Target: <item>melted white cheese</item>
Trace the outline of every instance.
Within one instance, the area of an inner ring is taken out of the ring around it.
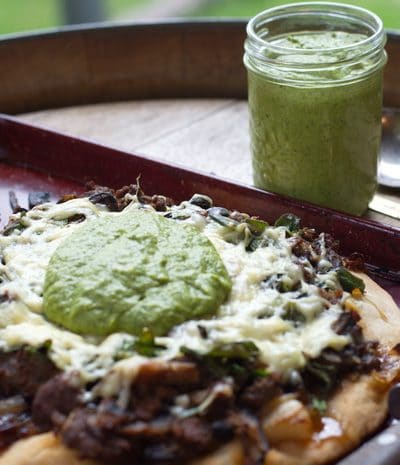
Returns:
[[[275,228],[268,231],[275,240],[274,245],[259,248],[250,253],[246,251],[244,243],[231,244],[222,239],[222,228],[214,223],[210,223],[204,228],[204,232],[217,249],[232,279],[233,285],[229,299],[219,310],[218,317],[208,320],[190,321],[179,326],[173,330],[170,338],[163,338],[162,342],[169,347],[168,356],[177,355],[182,345],[201,352],[207,352],[218,344],[249,340],[253,341],[261,351],[261,358],[274,371],[287,371],[303,367],[307,357],[317,357],[325,347],[340,349],[349,342],[348,337],[336,334],[331,327],[342,311],[341,306],[335,305],[325,310],[326,301],[322,299],[316,286],[302,282],[302,292],[309,294],[302,298],[295,298],[292,292],[280,293],[276,290],[263,288],[262,284],[265,279],[275,274],[283,274],[294,282],[302,280],[301,268],[293,262],[290,243],[285,239],[285,228]],[[307,324],[295,326],[292,321],[282,319],[284,309],[289,302],[295,302],[297,307],[306,318]],[[206,329],[208,334],[206,339],[200,337],[198,325]]]
[[[269,241],[268,247],[261,247],[252,252],[246,251],[245,241],[234,243],[227,242],[227,228],[205,218],[197,207],[184,203],[179,207],[172,207],[172,213],[187,212],[186,220],[203,232],[215,246],[227,269],[233,284],[229,298],[213,319],[186,322],[174,328],[170,335],[156,340],[167,347],[159,358],[170,359],[179,355],[182,346],[205,353],[218,344],[242,341],[253,341],[260,351],[262,360],[273,370],[284,374],[304,366],[308,357],[316,357],[327,347],[341,350],[349,341],[349,337],[335,334],[331,326],[342,310],[341,305],[331,305],[320,296],[318,287],[304,282],[301,265],[293,260],[290,241],[285,238],[285,228],[267,228],[264,234]],[[110,213],[103,206],[94,205],[85,197],[56,205],[46,204],[34,208],[22,217],[14,215],[13,219],[22,221],[23,231],[16,230],[7,236],[0,235],[0,252],[4,261],[0,268],[0,295],[10,298],[0,304],[0,350],[7,351],[27,345],[37,348],[51,340],[49,356],[60,369],[80,371],[83,380],[95,380],[103,377],[110,371],[109,382],[103,390],[109,395],[133,378],[144,358],[136,355],[116,363],[117,354],[124,342],[132,341],[133,337],[127,334],[114,334],[104,339],[80,336],[58,327],[46,320],[42,315],[42,294],[47,265],[54,251],[81,223],[67,222],[68,218],[77,215],[84,215],[87,221],[103,215],[128,214],[140,205],[134,200],[122,213]],[[276,275],[282,275],[288,284],[298,283],[299,291],[281,293],[265,284]],[[327,259],[323,259],[319,280],[333,288],[337,287],[336,275]],[[305,321],[300,324],[285,318],[287,308],[294,305]],[[204,338],[200,335],[199,324],[207,331],[208,337]]]

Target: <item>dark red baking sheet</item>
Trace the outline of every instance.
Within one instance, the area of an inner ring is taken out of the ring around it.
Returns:
[[[372,221],[326,209],[260,190],[157,161],[147,157],[131,154],[27,124],[6,115],[0,115],[0,211],[3,224],[10,213],[8,202],[8,192],[14,189],[23,207],[27,202],[27,194],[32,191],[49,191],[56,198],[64,193],[83,192],[85,182],[92,180],[100,184],[116,187],[135,182],[137,177],[141,175],[141,186],[147,194],[161,193],[180,201],[191,197],[194,192],[207,194],[214,199],[214,203],[256,215],[268,221],[273,221],[285,212],[292,212],[301,217],[304,225],[313,226],[318,230],[332,233],[341,243],[341,253],[346,254],[356,251],[363,253],[369,266],[376,272],[391,277],[391,281],[374,276],[392,295],[400,305],[400,229],[383,225]],[[400,454],[400,424],[394,424],[384,430],[341,461],[338,465],[398,465]]]
[[[23,202],[29,191],[38,190],[49,191],[57,197],[61,194],[82,191],[85,183],[90,180],[112,187],[120,187],[134,182],[140,174],[142,187],[146,193],[162,193],[178,201],[190,198],[195,192],[210,195],[216,204],[257,215],[268,221],[273,221],[283,213],[291,212],[301,217],[304,225],[313,226],[318,230],[331,233],[340,241],[342,254],[347,255],[354,251],[362,253],[370,267],[381,276],[380,282],[400,304],[400,229],[287,198],[271,193],[165,163],[146,157],[132,154],[27,124],[6,115],[0,115],[0,210],[3,221],[10,213],[8,202],[8,190],[14,190]],[[391,278],[382,280],[382,275]]]

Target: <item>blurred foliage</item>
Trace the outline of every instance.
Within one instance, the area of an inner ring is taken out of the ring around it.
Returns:
[[[196,11],[196,15],[201,16],[222,16],[245,17],[253,16],[265,9],[284,4],[291,3],[297,3],[296,1],[286,0],[207,0],[204,5]],[[353,0],[345,1],[335,0],[339,3],[347,3],[359,6],[370,10],[380,16],[383,21],[386,28],[400,29],[400,0]]]
[[[61,26],[64,22],[63,18],[61,2],[58,0],[0,0],[0,34],[17,32]],[[109,17],[111,18],[133,8],[138,5],[144,4],[147,0],[105,0],[105,8]]]
[[[0,33],[8,33],[60,26],[63,22],[62,8],[60,0],[0,0]],[[196,16],[216,16],[247,17],[252,16],[267,8],[286,3],[295,3],[294,1],[284,0],[204,0],[204,5],[192,13]],[[386,27],[400,29],[400,0],[349,0],[350,3],[370,9],[379,15],[383,20]],[[123,19],[123,12],[132,10],[136,6],[157,1],[164,2],[169,0],[104,0],[108,18],[118,17]]]
[[[61,19],[59,13],[57,0],[0,0],[0,33],[6,33],[55,26],[61,23]]]
[[[131,11],[135,6],[139,6],[148,3],[155,0],[106,0],[106,7],[111,19],[112,18],[117,15],[122,17],[124,11]],[[164,0],[160,0],[163,2]]]

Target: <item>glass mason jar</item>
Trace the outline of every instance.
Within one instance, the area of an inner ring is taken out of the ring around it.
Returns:
[[[286,5],[267,10],[252,18],[247,27],[244,61],[248,71],[248,81],[251,143],[254,183],[258,187],[354,214],[364,213],[377,187],[377,158],[380,146],[383,68],[386,62],[384,47],[386,39],[381,20],[374,14],[364,9],[344,4],[312,2]]]

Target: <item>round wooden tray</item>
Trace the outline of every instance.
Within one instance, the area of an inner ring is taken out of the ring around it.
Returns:
[[[24,35],[4,36],[0,41],[0,59],[3,71],[0,78],[0,111],[8,113],[19,113],[48,108],[120,100],[167,98],[245,98],[247,94],[245,70],[242,61],[246,22],[242,20],[208,21],[196,21],[124,24],[118,25],[97,25],[90,27],[63,28],[55,31]],[[387,47],[389,59],[385,74],[384,97],[386,106],[400,107],[400,33],[389,32]]]
[[[246,75],[242,60],[246,21],[242,20],[206,21],[195,21],[144,23],[65,28],[41,33],[5,36],[0,41],[0,57],[3,72],[0,77],[0,112],[19,114],[27,121],[131,151],[143,153],[190,167],[251,184],[251,170],[248,135],[247,92]],[[384,105],[390,107],[400,107],[400,33],[389,32],[387,47],[389,59],[385,72]],[[400,204],[400,195],[395,191],[384,190],[382,198]],[[396,225],[400,222],[370,211],[370,217]]]

